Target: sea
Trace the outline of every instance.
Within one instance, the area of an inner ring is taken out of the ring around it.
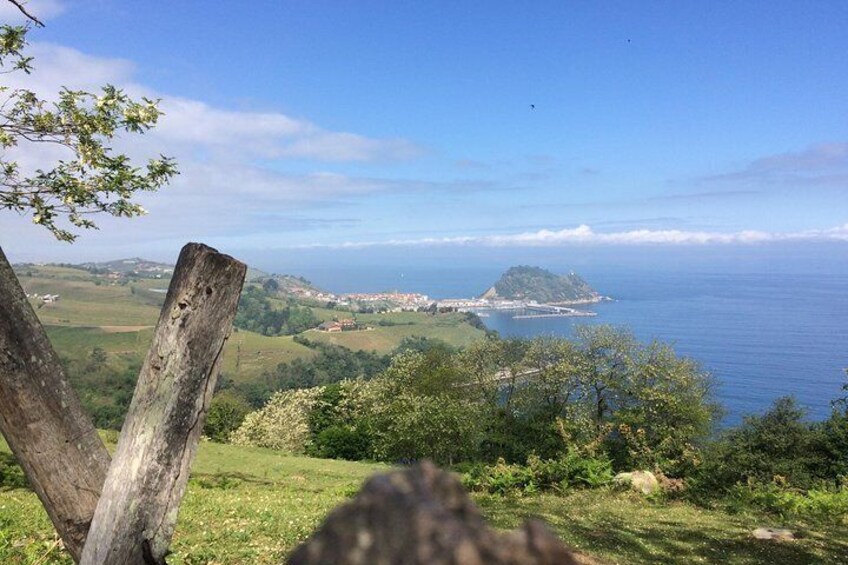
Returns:
[[[506,337],[571,336],[579,324],[608,324],[628,328],[642,341],[659,340],[672,344],[678,354],[692,358],[715,378],[717,399],[726,410],[722,425],[735,425],[747,414],[763,413],[777,398],[792,394],[810,419],[825,419],[831,412],[831,401],[846,394],[840,387],[847,382],[845,370],[848,365],[848,274],[758,273],[594,269],[579,273],[601,293],[614,300],[586,307],[598,316],[516,319],[508,312],[493,312],[482,319],[486,326]],[[478,296],[501,275],[502,268],[407,268],[375,267],[367,269],[310,269],[306,276],[318,285],[334,292],[377,292],[390,289],[423,293],[435,298],[454,298]]]

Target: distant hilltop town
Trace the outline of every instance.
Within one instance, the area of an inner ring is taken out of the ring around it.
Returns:
[[[287,275],[267,275],[254,282],[262,282],[266,289],[276,291],[305,300],[312,300],[348,308],[355,312],[448,311],[475,312],[485,317],[487,310],[516,310],[515,318],[528,318],[562,316],[594,316],[596,313],[583,309],[573,308],[610,300],[593,289],[582,277],[572,272],[562,277],[538,267],[519,266],[510,268],[491,288],[477,298],[451,298],[435,300],[424,294],[396,292],[335,294],[317,288],[304,278]],[[352,328],[332,325],[322,329],[326,331],[345,331]]]

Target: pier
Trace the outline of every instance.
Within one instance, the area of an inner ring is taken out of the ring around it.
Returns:
[[[524,305],[524,309],[537,313],[529,314],[515,314],[512,319],[528,319],[541,318],[564,317],[588,317],[595,316],[596,312],[585,311],[563,306],[559,306],[547,304],[538,304],[533,303]]]
[[[490,311],[512,311],[518,312],[511,317],[514,319],[526,319],[564,317],[592,317],[598,315],[593,311],[576,309],[565,305],[543,304],[518,300],[493,300],[477,298],[479,299],[448,299],[439,301],[438,306],[452,308],[462,312],[473,312],[483,317],[488,316]],[[602,301],[603,297],[596,300],[575,303],[582,305],[587,305]]]
[[[566,312],[546,313],[515,315],[511,317],[514,319],[528,319],[547,318],[570,317],[592,317],[598,314],[594,312],[588,311],[571,310]]]

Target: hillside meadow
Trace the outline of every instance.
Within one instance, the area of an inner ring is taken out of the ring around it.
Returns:
[[[81,269],[55,265],[26,265],[16,269],[23,288],[29,294],[59,294],[60,300],[47,304],[35,299],[30,300],[59,355],[72,359],[83,359],[97,346],[110,355],[110,361],[121,369],[134,361],[139,363],[147,351],[169,281],[165,278],[140,278],[122,282],[116,282]],[[407,337],[438,339],[457,347],[465,346],[484,336],[485,332],[469,324],[463,315],[454,313],[435,315],[413,312],[397,312],[378,314],[356,314],[357,320],[371,329],[361,331],[332,334],[309,330],[300,334],[311,341],[342,346],[352,350],[371,351],[381,354],[392,352]],[[316,355],[316,351],[295,341],[293,336],[269,336],[236,328],[225,347],[222,371],[237,384],[257,381],[265,371],[274,369],[278,364],[299,359],[308,360]],[[311,306],[312,313],[321,321],[350,317],[352,313],[315,306]],[[275,308],[284,308],[286,303],[280,299],[270,299]]]
[[[487,519],[498,528],[514,528],[529,516],[545,520],[568,545],[593,558],[589,562],[633,564],[666,563],[699,563],[778,564],[843,563],[848,550],[848,526],[795,529],[801,538],[793,542],[764,542],[753,539],[750,534],[755,527],[779,525],[760,516],[703,509],[687,503],[653,500],[628,492],[605,490],[574,490],[563,495],[505,496],[473,494]],[[169,564],[279,564],[287,553],[307,537],[333,507],[352,497],[370,474],[390,469],[387,465],[288,456],[278,451],[202,442],[180,513]],[[53,563],[70,565],[73,561],[56,546],[54,531],[35,494],[24,488],[0,488],[0,563],[9,564]],[[0,454],[8,460],[6,443],[0,443]]]

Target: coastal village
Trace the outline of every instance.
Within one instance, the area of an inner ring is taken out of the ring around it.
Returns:
[[[292,290],[292,294],[298,298],[316,300],[355,310],[382,313],[409,312],[435,310],[441,312],[473,312],[483,317],[487,317],[487,311],[516,311],[514,318],[560,317],[594,317],[597,313],[572,307],[594,304],[610,299],[601,295],[553,304],[543,303],[533,300],[518,300],[499,298],[458,298],[432,299],[427,295],[415,293],[405,293],[397,292],[336,294],[300,288]],[[355,322],[348,320],[341,320],[325,327],[319,327],[323,331],[345,331],[356,329]],[[345,326],[344,321],[350,322]]]
[[[337,332],[369,329],[358,324],[354,318],[349,316],[341,317],[342,312],[372,314],[408,312],[471,312],[486,318],[491,311],[513,312],[513,318],[580,317],[591,317],[597,314],[581,307],[606,301],[611,299],[594,292],[587,292],[573,298],[542,301],[526,296],[501,296],[492,288],[478,297],[437,299],[421,293],[392,291],[372,293],[333,293],[316,287],[302,277],[290,275],[273,275],[257,272],[251,281],[265,285],[282,297],[288,297],[304,303],[316,303],[340,310],[340,318],[323,323],[315,329],[324,332]],[[173,272],[173,266],[139,258],[132,258],[100,263],[88,263],[69,267],[85,270],[111,285],[125,284],[140,279],[169,279]],[[42,294],[32,293],[26,296],[41,306],[56,303],[60,298],[58,293],[47,292]],[[161,289],[149,289],[155,293]]]

